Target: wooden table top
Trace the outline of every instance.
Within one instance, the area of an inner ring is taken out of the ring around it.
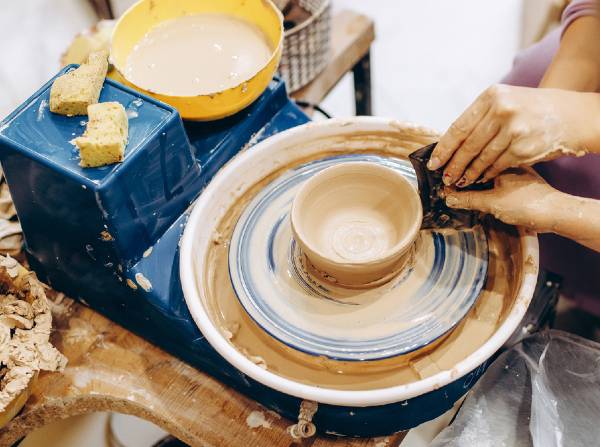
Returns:
[[[230,447],[302,445],[306,446],[389,447],[398,445],[404,434],[400,434],[387,438],[365,439],[344,439],[315,437],[295,445],[286,428],[295,422],[284,419],[209,376],[165,352],[87,307],[59,295],[53,312],[55,329],[52,339],[53,344],[66,355],[69,361],[64,373],[42,373],[34,387],[32,395],[21,413],[0,431],[0,445],[10,445],[34,429],[57,420],[81,414],[99,411],[110,411],[131,414],[151,421],[192,446]],[[248,418],[254,412],[259,412],[266,422],[256,428]]]

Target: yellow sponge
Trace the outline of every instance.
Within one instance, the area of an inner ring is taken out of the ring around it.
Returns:
[[[89,30],[83,32],[75,36],[73,40],[61,58],[60,62],[62,67],[72,63],[81,64],[85,62],[91,53],[104,50],[108,52],[112,33],[115,24],[115,20],[101,20]]]
[[[59,77],[55,80],[51,88],[50,95],[50,110],[55,113],[69,116],[78,115],[86,115],[88,105],[97,103],[104,80],[106,76],[108,66],[107,51],[101,51],[90,54],[87,61],[78,68]]]
[[[84,135],[73,140],[79,149],[82,167],[97,167],[122,161],[128,136],[128,119],[124,108],[119,102],[104,102],[88,106],[87,111],[89,120]]]

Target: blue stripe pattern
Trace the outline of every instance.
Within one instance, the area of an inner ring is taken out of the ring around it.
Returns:
[[[485,232],[481,227],[465,231],[432,233],[434,255],[431,273],[413,296],[420,301],[411,311],[400,314],[403,322],[418,317],[426,317],[421,323],[399,329],[397,333],[380,338],[344,340],[314,333],[292,324],[274,310],[269,301],[273,299],[294,299],[286,295],[280,276],[285,272],[309,295],[334,302],[341,306],[360,305],[349,300],[339,301],[318,281],[312,281],[303,271],[299,249],[286,232],[289,226],[289,213],[295,192],[303,182],[321,170],[338,163],[350,161],[362,161],[378,163],[399,171],[416,185],[416,178],[411,166],[405,160],[366,154],[349,154],[313,161],[290,171],[266,186],[248,205],[236,224],[229,249],[229,271],[233,287],[241,304],[252,319],[270,335],[297,350],[313,355],[348,361],[377,360],[405,354],[426,346],[445,334],[458,324],[474,304],[483,287],[487,273],[488,250]],[[250,266],[254,263],[265,263],[260,268],[272,282],[268,285],[254,277]],[[287,236],[287,255],[285,265],[278,254],[281,250],[276,241]],[[267,236],[256,233],[259,220],[270,228]],[[398,286],[413,272],[409,270],[394,286]],[[382,321],[392,321],[400,315],[382,316]],[[265,240],[264,244],[257,248],[253,242]]]

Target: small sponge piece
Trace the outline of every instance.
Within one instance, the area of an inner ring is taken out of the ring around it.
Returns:
[[[87,113],[89,118],[87,126],[83,136],[74,139],[75,145],[79,148],[82,167],[97,167],[123,161],[124,153],[128,136],[128,118],[124,108],[119,102],[104,102],[88,106]]]
[[[99,98],[108,67],[107,51],[101,51],[90,54],[86,63],[75,69],[57,78],[52,85],[50,93],[50,108],[51,112],[69,116],[78,115],[86,115],[88,105],[97,103]]]

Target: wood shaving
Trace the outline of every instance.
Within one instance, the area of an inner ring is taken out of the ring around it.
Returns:
[[[10,256],[0,256],[0,412],[4,410],[20,393],[26,389],[36,372],[41,370],[52,371],[63,371],[66,365],[66,359],[49,341],[52,323],[49,303],[43,286],[37,279],[34,273],[28,271]]]
[[[13,256],[18,255],[21,251],[23,241],[21,225],[16,220],[16,211],[6,182],[0,167],[0,254],[7,254]]]

